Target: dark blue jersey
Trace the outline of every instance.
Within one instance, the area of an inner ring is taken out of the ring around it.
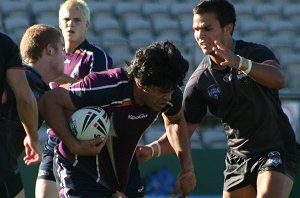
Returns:
[[[86,40],[78,46],[74,51],[72,54],[64,53],[65,59],[65,66],[64,73],[67,75],[76,79],[81,79],[91,72],[96,72],[106,70],[112,68],[112,60],[110,56],[103,50],[91,44]]]
[[[153,110],[146,106],[140,106],[135,103],[133,93],[133,81],[129,81],[122,67],[102,72],[92,73],[85,77],[82,81],[75,84],[70,88],[70,95],[73,102],[78,109],[87,106],[99,106],[106,110],[110,117],[111,123],[111,128],[106,145],[101,152],[99,156],[101,181],[107,188],[113,191],[119,190],[124,192],[127,184],[131,161],[136,147],[141,137],[161,113]],[[179,112],[181,108],[182,92],[178,87],[174,92],[171,100],[167,107],[163,110],[166,115],[173,115]],[[82,157],[91,164],[91,173],[95,173],[95,157]],[[65,146],[60,145],[60,152],[68,156],[70,160],[75,160]]]

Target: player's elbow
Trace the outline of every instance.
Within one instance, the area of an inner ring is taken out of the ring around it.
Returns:
[[[276,87],[275,88],[279,90],[285,88],[286,84],[286,80],[284,76],[285,75],[281,75],[280,77],[275,80],[275,85]]]

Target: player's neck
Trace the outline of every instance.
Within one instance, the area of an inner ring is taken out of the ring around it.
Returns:
[[[215,55],[214,56],[210,56],[210,60],[211,58],[210,63],[212,68],[218,70],[223,70],[224,68],[224,66],[221,66],[220,63],[224,61],[219,57]]]
[[[71,41],[65,41],[65,52],[68,53],[73,53],[75,50],[84,40],[80,39],[81,40]]]

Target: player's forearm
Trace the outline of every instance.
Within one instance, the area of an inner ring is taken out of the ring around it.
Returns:
[[[169,129],[170,131],[167,135],[170,142],[177,156],[180,161],[182,171],[186,171],[192,169],[193,169],[193,165],[191,153],[190,143],[186,124],[185,122],[182,118],[179,123],[171,125]]]
[[[250,71],[249,76],[255,80],[259,83],[267,87],[277,89],[277,90],[281,89],[285,87],[285,77],[283,73],[280,69],[278,65],[277,66],[273,64],[263,63],[258,63],[254,62],[253,61],[252,66],[253,64],[251,72]]]
[[[38,105],[39,103],[39,109],[43,117],[47,123],[49,127],[53,129],[53,130],[60,139],[60,140],[64,142],[71,151],[73,150],[74,142],[76,140],[70,131],[65,115],[64,109],[59,105],[53,97],[57,97],[54,95],[49,93],[50,91],[49,92],[44,94],[40,99]]]
[[[33,95],[30,91],[30,95],[29,93],[26,98],[18,98],[16,99],[17,103],[17,106],[19,117],[22,123],[26,133],[30,138],[31,139],[35,141],[38,140],[38,110],[36,101]]]

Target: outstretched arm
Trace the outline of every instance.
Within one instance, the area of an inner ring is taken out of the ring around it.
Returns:
[[[161,155],[165,155],[169,154],[174,153],[174,149],[173,148],[169,142],[167,135],[167,133],[164,133],[159,139],[152,142],[146,145],[139,145],[137,148],[136,152],[137,158],[139,162],[143,162],[147,161],[153,157],[158,157]],[[187,125],[189,137],[191,137],[195,130],[198,126],[200,124],[196,123],[187,123]]]
[[[176,154],[179,159],[181,167],[181,171],[178,177],[177,182],[182,191],[182,196],[188,195],[194,190],[196,183],[196,179],[194,171],[190,145],[190,141],[186,121],[181,110],[179,113],[173,116],[167,116],[166,114],[162,114],[166,130],[166,135],[169,142],[174,150]]]

